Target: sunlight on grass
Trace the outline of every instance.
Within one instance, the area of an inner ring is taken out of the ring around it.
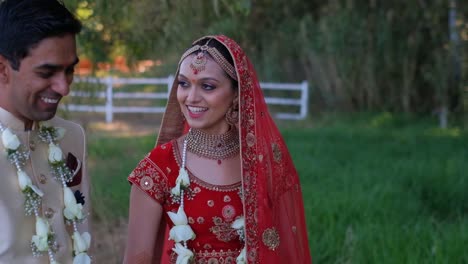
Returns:
[[[392,121],[393,117],[391,113],[387,112],[383,112],[385,113],[380,114],[372,119],[370,121],[370,125],[373,127],[381,127],[386,124],[388,124]]]
[[[445,129],[437,128],[432,129],[429,131],[429,135],[441,137],[460,137],[462,134],[462,132],[460,128],[456,127],[454,128],[449,128]]]

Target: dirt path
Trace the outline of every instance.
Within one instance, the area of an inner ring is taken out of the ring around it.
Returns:
[[[93,220],[92,231],[94,239],[95,238],[93,246],[94,246],[94,250],[92,253],[93,263],[102,264],[122,264],[125,248],[127,229],[127,219],[115,219],[117,220],[106,221],[102,221]]]

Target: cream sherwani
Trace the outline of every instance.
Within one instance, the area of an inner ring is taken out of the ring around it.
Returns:
[[[4,126],[8,127],[17,135],[24,147],[30,151],[30,158],[23,168],[31,178],[34,185],[38,186],[44,193],[40,214],[49,221],[51,228],[55,233],[59,249],[56,255],[56,260],[61,264],[71,264],[73,259],[73,248],[70,236],[72,228],[65,224],[63,214],[64,207],[62,186],[52,178],[48,162],[48,146],[39,140],[37,133],[37,124],[34,124],[32,131],[25,131],[23,122],[19,120],[6,110],[0,108],[0,121]],[[49,263],[47,255],[40,257],[33,257],[30,245],[31,239],[35,232],[35,216],[25,216],[24,209],[24,198],[19,186],[15,167],[7,160],[4,146],[0,142],[0,264],[28,264]],[[85,162],[86,158],[85,137],[83,130],[78,124],[55,117],[48,121],[52,126],[65,128],[66,132],[64,138],[58,142],[63,152],[64,158],[75,162],[71,162],[75,174],[74,181],[70,186],[73,192],[80,190],[85,198],[84,212],[88,214],[90,209],[89,186]],[[80,233],[88,230],[89,222],[87,220],[78,226]]]

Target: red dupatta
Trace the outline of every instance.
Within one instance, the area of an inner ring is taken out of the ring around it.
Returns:
[[[267,108],[253,65],[238,44],[227,36],[208,36],[203,38],[215,38],[227,48],[233,57],[239,85],[239,132],[241,148],[242,181],[244,201],[244,212],[246,228],[247,258],[249,264],[268,263],[294,263],[307,264],[311,262],[301,189],[297,173],[285,143]],[[178,81],[173,83],[157,142],[158,146],[181,136],[186,130],[186,125],[176,97]],[[166,224],[162,222],[158,241],[168,241],[161,236],[167,237],[167,229],[164,233]],[[165,242],[164,248],[168,249],[172,246]],[[157,252],[162,253],[160,248]]]

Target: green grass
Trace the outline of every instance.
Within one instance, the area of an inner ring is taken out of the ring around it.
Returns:
[[[106,137],[100,136],[89,138],[88,155],[89,172],[92,182],[92,197],[95,216],[99,219],[117,217],[126,217],[128,212],[128,203],[130,186],[126,179],[138,162],[145,154],[149,152],[154,144],[155,136],[135,137]]]
[[[458,128],[438,130],[433,121],[384,113],[359,115],[346,117],[324,117],[317,121],[299,122],[281,122],[281,129],[301,178],[312,255],[315,263],[468,263],[468,173],[468,133]],[[126,217],[128,208],[128,196],[129,186],[125,178],[136,164],[153,146],[155,136],[131,138],[115,138],[91,137],[89,146],[90,170],[93,180],[94,205],[99,217]]]

